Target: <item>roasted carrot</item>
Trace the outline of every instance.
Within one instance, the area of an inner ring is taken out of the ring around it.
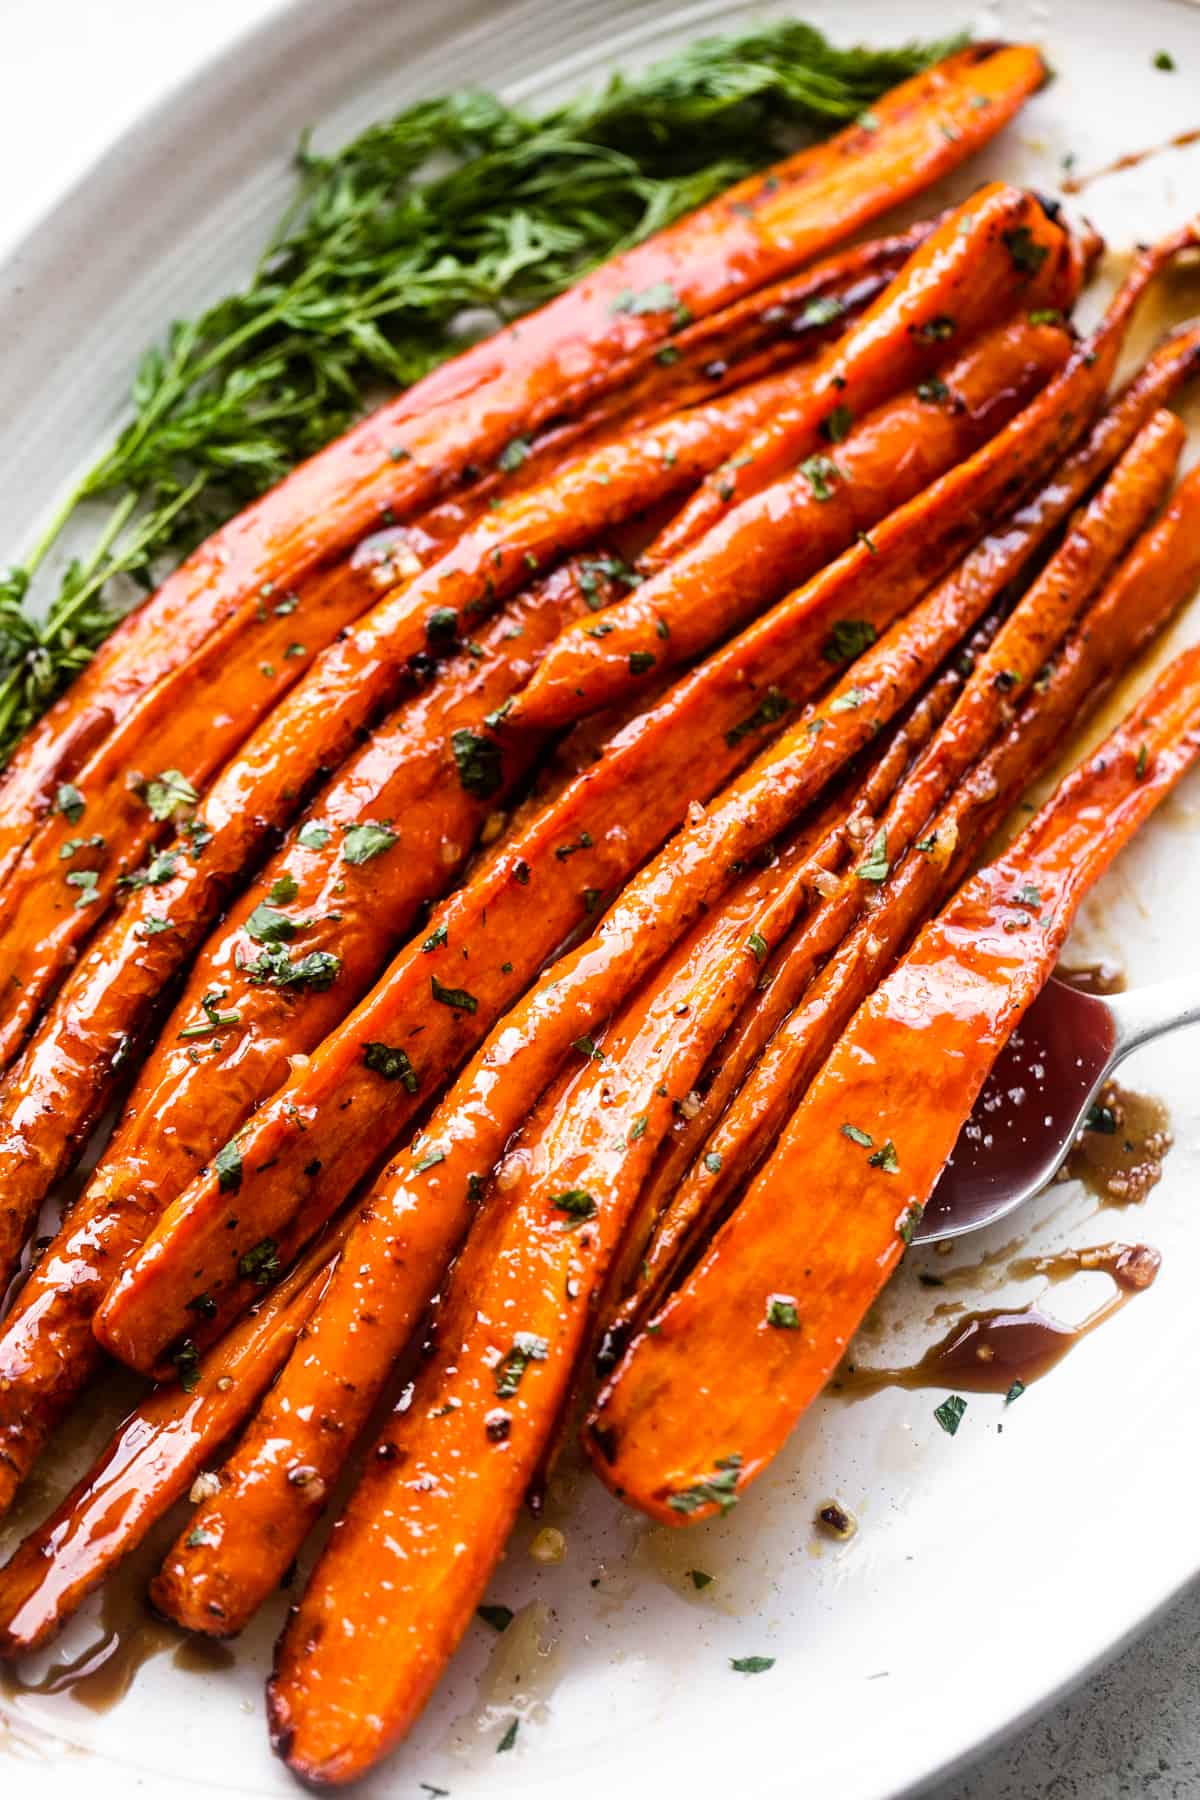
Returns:
[[[941,223],[862,318],[820,357],[802,386],[717,472],[661,533],[642,561],[651,571],[669,561],[722,519],[732,504],[758,492],[810,454],[837,441],[838,430],[893,393],[921,379],[944,357],[946,346],[995,321],[1017,305],[1036,310],[1072,304],[1087,255],[1048,216],[1036,197],[998,181],[982,188]]]
[[[1068,778],[1010,849],[967,883],[858,1011],[809,1090],[776,1149],[695,1270],[631,1347],[589,1421],[589,1443],[597,1471],[616,1492],[664,1522],[679,1524],[729,1505],[762,1470],[831,1373],[871,1301],[891,1274],[992,1063],[1050,973],[1081,899],[1120,848],[1182,776],[1200,751],[1200,651],[1178,657],[1103,747]],[[1022,897],[1032,888],[1040,895],[1036,914]],[[788,1302],[783,1319],[771,1301]]]
[[[786,372],[582,455],[531,492],[517,495],[484,516],[433,564],[376,604],[348,634],[340,611],[317,641],[340,637],[313,661],[305,678],[245,742],[246,734],[265,709],[254,686],[268,690],[289,664],[302,669],[311,656],[300,640],[254,671],[251,687],[232,681],[221,636],[208,640],[200,659],[156,684],[80,772],[69,801],[39,828],[0,892],[0,1061],[12,1059],[41,1002],[95,922],[123,874],[164,831],[170,814],[190,803],[224,753],[243,744],[226,780],[264,786],[245,799],[263,831],[286,821],[305,782],[346,755],[356,732],[396,696],[411,658],[468,629],[535,571],[649,503],[685,488],[739,439],[795,376]],[[310,606],[294,613],[287,601],[259,602],[280,639],[307,625]],[[322,595],[342,596],[348,584],[335,576],[318,587]]]
[[[830,454],[747,499],[691,548],[613,607],[599,629],[584,622],[566,629],[512,709],[511,721],[531,725],[560,724],[634,693],[650,674],[687,662],[771,602],[783,589],[807,578],[881,518],[972,452],[988,433],[987,414],[997,399],[996,374],[1009,359],[1022,372],[1036,333],[1052,367],[1060,354],[1061,334],[1056,328],[1019,323],[1002,326],[969,348],[942,376],[925,380],[912,394],[887,402],[842,436]]]
[[[367,1172],[363,1122],[378,1106],[357,1072],[355,1031],[387,1042],[421,1022],[421,1080],[462,1057],[525,982],[546,951],[519,892],[535,860],[514,850],[492,867],[487,904],[486,967],[472,962],[473,988],[421,1003],[434,968],[415,969],[411,951],[401,956],[364,1005],[248,1127],[236,1146],[244,1177],[238,1192],[236,1231],[227,1230],[228,1203],[214,1170],[171,1206],[142,1253],[128,1262],[97,1319],[98,1335],[122,1359],[147,1369],[180,1332],[197,1291],[214,1297],[230,1286],[238,1260],[268,1237],[290,1252],[347,1190],[340,1184]],[[622,764],[621,750],[655,743],[654,790],[665,794],[671,754],[689,753],[683,790],[673,792],[676,808],[716,786],[685,731],[663,745],[658,733],[697,706],[712,774],[737,765],[744,734],[778,714],[785,698],[819,683],[823,647],[835,660],[849,631],[857,649],[907,605],[988,522],[989,510],[1014,501],[1079,434],[1111,368],[1132,303],[1159,261],[1191,238],[1189,232],[1141,258],[1100,329],[1033,404],[981,451],[883,523],[869,547],[856,545],[796,595],[785,599],[618,739],[600,767],[607,778]],[[629,921],[635,934],[647,922],[660,955],[720,882],[726,862],[748,852],[754,830],[768,836],[864,742],[863,733],[892,718],[989,602],[986,574],[978,587],[924,616],[918,641],[873,665],[868,706],[847,710],[816,737],[800,723],[749,779],[769,791],[745,825],[728,808],[672,846],[671,915],[658,891]],[[670,827],[630,782],[627,760],[619,800],[624,830],[617,839],[618,799],[593,768],[553,808],[552,829],[599,785],[605,797],[603,844],[567,835],[552,852],[598,895],[622,871]],[[442,909],[450,943],[439,950],[452,969],[464,950],[477,956],[482,893],[467,890]],[[546,882],[538,883],[538,920],[551,944],[581,917],[577,888],[565,914],[560,870],[552,912]],[[769,710],[744,711],[758,686],[775,678],[781,695]],[[305,1175],[317,1152],[306,1123],[319,1115],[324,1154],[317,1174]],[[846,596],[857,593],[863,617],[845,621]],[[725,762],[712,738],[722,728],[728,737]],[[400,1106],[388,1114],[395,1134],[407,1113]],[[544,836],[536,867],[552,867]],[[639,973],[636,951],[620,964]],[[589,1007],[606,995],[599,977]],[[558,1017],[572,1016],[564,991]],[[735,812],[742,793],[735,785],[729,800]]]
[[[156,1389],[123,1421],[94,1464],[44,1522],[24,1539],[0,1573],[0,1659],[20,1656],[49,1640],[189,1487],[254,1406],[294,1344],[327,1281],[344,1234],[344,1226],[332,1231],[190,1374],[186,1385]]]
[[[221,1487],[174,1547],[154,1585],[155,1607],[189,1629],[225,1636],[240,1631],[292,1562],[368,1416],[392,1365],[471,1219],[470,1182],[460,1185],[458,1205],[429,1204],[419,1179],[423,1152],[404,1157],[367,1198],[323,1305],[314,1314],[301,1346],[220,1475]],[[812,902],[816,878],[845,859],[846,803],[838,799],[769,865],[744,877],[705,929],[690,961],[700,959],[709,979],[709,994],[681,1003],[678,993],[667,1007],[676,1032],[693,1041],[694,1060],[715,1030],[701,1000],[707,998],[722,1020],[758,978],[760,932],[775,937]],[[434,1113],[423,1136],[436,1138],[444,1122],[453,1130],[453,1099]],[[356,1340],[365,1333],[365,1354],[358,1355]],[[719,965],[728,971],[723,980],[711,975]],[[646,1136],[645,1117],[633,1136]]]
[[[895,203],[932,183],[996,134],[1044,78],[1042,59],[1031,47],[972,45],[883,97],[874,109],[875,132],[858,125],[744,183],[682,222],[613,260],[518,327],[509,327],[428,376],[308,462],[208,540],[114,635],[94,663],[16,753],[0,796],[0,831],[24,831],[64,772],[73,772],[83,742],[91,749],[121,716],[125,684],[140,665],[163,676],[264,583],[289,590],[322,560],[350,547],[388,513],[403,520],[433,503],[470,465],[492,462],[514,438],[625,383],[686,314],[702,318],[829,249]],[[646,301],[660,292],[669,297],[660,308]]]
[[[124,1120],[50,1253],[54,1267],[88,1254],[93,1270],[90,1288],[79,1267],[71,1283],[72,1303],[83,1326],[115,1263],[142,1238],[149,1223],[238,1126],[249,1108],[288,1077],[290,1057],[305,1054],[344,1017],[412,927],[419,906],[446,891],[486,817],[520,777],[539,745],[536,738],[500,746],[482,721],[518,687],[562,622],[604,598],[592,578],[586,598],[574,574],[566,568],[518,597],[447,665],[434,687],[403,704],[317,798],[311,811],[205,947],[127,1104]],[[13,1073],[2,1107],[12,1134],[0,1146],[0,1281],[13,1265],[38,1204],[95,1115],[106,1084],[95,1085],[82,1123],[68,1103],[70,1084],[91,1045],[101,1075],[111,1067],[110,1045],[144,1024],[129,1002],[125,959],[161,930],[178,928],[172,907],[188,877],[170,856],[157,859],[135,911],[99,940],[34,1047]],[[142,989],[142,1015],[153,1001],[153,989]]]
[[[907,854],[894,880],[882,887],[876,903],[806,993],[807,957],[797,973],[803,998],[788,1018],[787,997],[767,996],[767,1019],[752,1020],[731,1049],[735,1086],[745,1081],[718,1122],[707,1113],[681,1168],[659,1165],[654,1182],[666,1205],[630,1293],[608,1324],[604,1361],[611,1362],[635,1327],[661,1299],[676,1272],[707,1234],[775,1137],[843,1025],[931,906],[938,904],[1062,734],[1096,703],[1116,675],[1193,591],[1200,574],[1200,479],[1193,475],[1183,483],[1159,525],[1147,531],[1035,687],[1010,732],[959,788],[932,822],[914,828],[897,803],[882,823],[886,844],[899,851],[922,829],[920,855]],[[930,750],[943,766],[941,789],[951,786],[961,767],[952,742]],[[927,779],[913,784],[914,814],[936,796]],[[764,1053],[751,1067],[756,1047]],[[733,1089],[720,1082],[725,1099]]]
[[[505,1165],[458,1262],[434,1328],[437,1349],[418,1374],[406,1413],[393,1415],[366,1466],[366,1472],[281,1641],[268,1697],[273,1736],[294,1769],[323,1782],[362,1772],[385,1746],[408,1727],[473,1613],[557,1416],[590,1324],[589,1298],[600,1286],[638,1182],[705,1046],[757,977],[756,921],[770,929],[763,875],[756,873],[681,942],[642,995],[630,1002],[605,1035],[603,1057],[588,1056],[553,1084]],[[366,1677],[375,1681],[375,1714],[346,1762],[328,1734],[342,1731],[341,1703]],[[338,1653],[328,1623],[338,1615],[361,1644],[368,1635],[387,1651],[383,1678],[359,1655],[353,1668]],[[395,1531],[400,1553],[376,1553],[377,1538]],[[346,1591],[349,1567],[360,1570],[357,1589]],[[174,1583],[164,1579],[154,1592],[173,1598]]]

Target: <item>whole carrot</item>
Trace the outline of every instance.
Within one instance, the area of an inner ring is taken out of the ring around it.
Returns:
[[[748,181],[682,222],[611,261],[535,315],[483,342],[417,384],[309,461],[202,545],[117,632],[91,667],[16,752],[0,796],[0,833],[23,834],[86,741],[91,748],[121,715],[131,671],[141,664],[161,676],[202,643],[212,628],[269,582],[284,592],[390,515],[403,521],[432,504],[472,465],[492,463],[514,439],[622,384],[687,315],[701,318],[831,248],[898,200],[922,190],[991,138],[1042,82],[1044,66],[1033,48],[982,44],[969,47],[882,98],[874,110],[875,132],[858,125]]]

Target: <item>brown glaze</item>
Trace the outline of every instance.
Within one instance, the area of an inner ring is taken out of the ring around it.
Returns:
[[[1019,1308],[986,1308],[965,1314],[911,1366],[884,1368],[848,1366],[831,1385],[831,1391],[853,1400],[887,1387],[922,1388],[934,1387],[1007,1394],[1015,1383],[1027,1386],[1053,1368],[1071,1348],[1153,1282],[1160,1266],[1160,1254],[1148,1246],[1113,1243],[1042,1259],[1021,1259],[1009,1266],[1014,1276],[1043,1275],[1055,1282],[1083,1272],[1106,1273],[1114,1282],[1113,1292],[1078,1324],[1068,1325],[1044,1312],[1037,1300]]]
[[[1121,1088],[1115,1081],[1106,1084],[1091,1115],[1092,1122],[1079,1133],[1061,1172],[1061,1179],[1079,1179],[1104,1205],[1124,1205],[1142,1202],[1161,1178],[1163,1161],[1173,1142],[1167,1109],[1160,1100]]]
[[[1187,147],[1200,141],[1200,129],[1192,129],[1180,133],[1161,143],[1123,154],[1110,162],[1077,175],[1068,175],[1061,184],[1064,194],[1077,195],[1094,182],[1112,174],[1129,170],[1170,151]]]

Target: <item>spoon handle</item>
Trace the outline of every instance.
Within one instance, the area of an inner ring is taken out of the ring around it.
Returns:
[[[1200,1021],[1200,974],[1190,974],[1112,996],[1107,1003],[1116,1025],[1117,1035],[1112,1057],[1114,1065],[1134,1049],[1168,1032]]]

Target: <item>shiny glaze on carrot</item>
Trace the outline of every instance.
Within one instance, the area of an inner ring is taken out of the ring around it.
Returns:
[[[1041,58],[1033,48],[981,44],[971,46],[884,96],[875,106],[876,132],[857,125],[740,184],[695,214],[611,261],[530,318],[485,340],[421,381],[316,456],[205,542],[121,628],[15,754],[0,792],[0,856],[8,847],[2,833],[23,835],[71,757],[71,739],[95,744],[122,716],[129,694],[172,669],[265,583],[289,589],[322,561],[353,545],[387,513],[404,520],[436,501],[472,464],[492,462],[511,439],[566,411],[576,411],[629,377],[631,360],[648,357],[671,331],[678,305],[700,318],[831,248],[900,199],[916,193],[963,160],[1000,130],[1045,76]],[[653,313],[613,307],[621,294],[670,285],[677,304]]]
[[[829,419],[847,413],[853,419],[930,370],[945,353],[945,348],[1018,306],[1028,309],[1067,307],[1078,289],[1088,249],[1062,232],[1035,197],[1000,181],[986,185],[945,218],[906,265],[901,276],[818,361],[800,392],[784,404],[664,529],[645,556],[649,569],[672,559],[724,517],[730,505],[762,490],[789,468],[829,443]]]
[[[0,1658],[18,1657],[47,1642],[185,1492],[253,1409],[291,1349],[324,1288],[345,1232],[345,1224],[336,1228],[199,1363],[193,1383],[154,1389],[117,1429],[92,1466],[42,1524],[24,1539],[0,1572]]]
[[[603,636],[581,623],[564,631],[512,711],[513,723],[540,726],[561,724],[633,693],[654,673],[687,662],[760,610],[788,586],[803,581],[868,529],[978,447],[986,413],[997,397],[992,374],[1008,355],[1019,368],[1028,352],[1030,333],[1044,334],[1048,356],[1058,359],[1055,328],[1018,322],[1003,325],[944,368],[937,387],[925,384],[868,415],[829,450],[821,467],[790,475],[739,505],[670,565],[619,602],[605,619]]]
[[[663,1295],[679,1267],[704,1239],[772,1143],[842,1027],[930,908],[938,904],[1062,736],[1095,706],[1112,681],[1193,591],[1200,578],[1200,478],[1193,474],[1182,484],[1159,524],[1145,532],[1104,591],[1053,658],[1048,678],[1026,687],[1023,707],[1010,730],[951,795],[940,813],[914,827],[892,808],[882,822],[894,873],[874,905],[808,991],[802,975],[794,1012],[735,1043],[731,1060],[746,1078],[720,1121],[704,1120],[685,1176],[679,1170],[657,1229],[638,1270],[633,1290],[610,1323],[606,1348],[610,1358]],[[938,788],[960,776],[959,745],[951,738],[932,747],[929,762],[944,767]],[[913,786],[918,813],[923,799],[936,801],[926,766]],[[898,856],[918,829],[924,832],[921,852]],[[752,1065],[755,1037],[764,1051]]]
[[[795,1113],[781,1141],[698,1265],[627,1352],[589,1419],[588,1442],[596,1472],[621,1496],[663,1522],[679,1525],[716,1511],[715,1479],[726,1503],[763,1471],[801,1413],[828,1379],[871,1301],[890,1275],[993,1061],[1051,972],[1080,902],[1113,857],[1200,754],[1200,651],[1191,650],[1172,663],[1129,717],[1061,787],[1008,851],[969,880],[883,983],[863,1002]],[[770,1322],[771,1297],[785,1295],[795,1307],[796,1329]],[[1021,897],[1036,888],[1038,912]]]

